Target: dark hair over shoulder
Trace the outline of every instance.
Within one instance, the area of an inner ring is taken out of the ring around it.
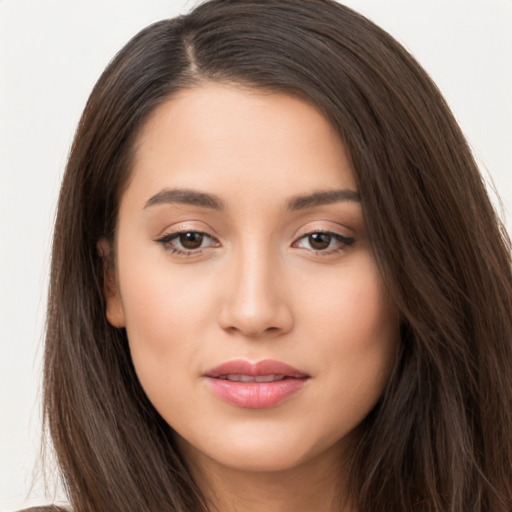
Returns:
[[[185,16],[159,22],[140,32],[120,51],[96,84],[79,125],[62,185],[54,241],[46,342],[44,398],[46,420],[75,512],[114,511],[137,512],[206,510],[203,499],[174,444],[172,430],[150,404],[138,382],[130,359],[125,332],[109,325],[105,317],[102,258],[97,253],[97,240],[114,236],[119,198],[129,179],[135,139],[150,114],[177,91],[207,81],[230,83],[294,94],[315,105],[329,119],[345,143],[355,171],[373,252],[391,295],[401,314],[401,346],[396,366],[384,396],[362,424],[360,441],[353,452],[351,484],[360,512],[509,512],[512,508],[512,286],[510,243],[494,212],[469,147],[437,88],[417,63],[391,36],[348,8],[329,0],[214,0],[201,5]]]

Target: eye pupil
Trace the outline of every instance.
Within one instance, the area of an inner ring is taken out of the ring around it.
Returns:
[[[182,246],[187,249],[196,249],[202,246],[203,238],[203,234],[198,232],[188,232],[180,234],[179,239]]]
[[[313,249],[320,250],[328,248],[330,244],[331,240],[331,235],[327,233],[311,233],[308,238],[310,245]]]

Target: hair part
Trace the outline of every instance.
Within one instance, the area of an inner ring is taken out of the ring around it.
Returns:
[[[344,142],[354,168],[373,252],[390,293],[401,314],[401,346],[395,369],[382,399],[360,427],[361,435],[351,462],[351,488],[361,512],[385,511],[450,512],[508,512],[512,507],[512,282],[509,241],[491,205],[468,145],[438,90],[414,59],[389,35],[359,14],[331,0],[213,0],[178,18],[158,22],[138,33],[118,54],[100,78],[89,99],[76,134],[60,194],[54,240],[49,297],[44,376],[44,416],[75,512],[106,510],[138,511],[207,511],[207,505],[175,445],[172,430],[150,404],[135,375],[124,329],[114,329],[105,319],[104,262],[96,247],[102,237],[113,241],[120,198],[128,183],[138,135],[151,113],[180,90],[209,82],[233,84],[296,95],[315,105],[335,127]]]

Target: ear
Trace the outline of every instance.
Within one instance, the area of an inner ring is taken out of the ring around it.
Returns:
[[[126,325],[124,312],[116,274],[115,264],[110,242],[105,238],[101,238],[97,244],[97,250],[103,264],[103,288],[106,305],[106,317],[108,321],[113,327],[122,328]]]

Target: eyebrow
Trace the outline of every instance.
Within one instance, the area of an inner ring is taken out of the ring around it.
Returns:
[[[287,210],[294,211],[346,201],[360,203],[361,201],[359,193],[353,190],[347,189],[342,189],[338,190],[332,190],[315,192],[311,194],[293,197],[288,201]]]
[[[218,210],[225,210],[225,206],[222,200],[214,195],[189,189],[164,189],[151,197],[144,205],[144,209],[155,205],[164,204],[175,204],[173,203],[193,205]],[[355,191],[348,189],[340,189],[315,192],[310,194],[295,196],[288,200],[286,208],[290,211],[294,211],[346,201],[358,203],[361,202],[359,194]]]
[[[217,197],[213,195],[188,189],[164,189],[151,197],[145,204],[144,209],[154,205],[163,204],[171,204],[175,203],[192,205],[219,210],[225,209],[224,203]]]

